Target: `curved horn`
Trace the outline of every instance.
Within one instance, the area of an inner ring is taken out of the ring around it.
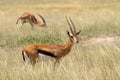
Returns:
[[[68,17],[65,17],[69,26],[71,32],[73,33],[72,27],[67,18]]]
[[[45,21],[44,17],[39,14],[36,14],[42,19],[44,27],[46,25],[46,21]]]
[[[74,24],[70,17],[69,18],[69,19],[73,27],[74,31],[75,33],[76,31],[76,29]]]

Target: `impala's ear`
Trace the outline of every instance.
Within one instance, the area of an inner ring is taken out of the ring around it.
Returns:
[[[68,30],[67,31],[68,36],[70,36],[70,34]]]
[[[77,32],[76,35],[78,35],[81,31],[81,30]]]

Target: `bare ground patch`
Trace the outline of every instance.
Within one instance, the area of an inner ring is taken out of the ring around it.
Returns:
[[[83,42],[85,45],[86,46],[95,44],[106,43],[119,42],[120,40],[120,35],[112,35],[108,36],[102,36],[89,38],[87,39]]]

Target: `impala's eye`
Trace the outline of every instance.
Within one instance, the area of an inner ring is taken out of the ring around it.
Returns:
[[[69,36],[72,38],[73,38],[73,36]]]

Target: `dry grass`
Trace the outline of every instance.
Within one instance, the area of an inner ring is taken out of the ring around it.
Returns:
[[[112,35],[110,34],[118,35],[120,30],[120,12],[119,8],[120,3],[108,3],[101,5],[103,4],[95,3],[91,4],[87,3],[79,5],[75,3],[74,2],[74,6],[70,4],[66,5],[65,4],[57,5],[48,5],[50,4],[42,5],[34,5],[36,4],[28,5],[14,5],[12,6],[8,5],[4,5],[0,6],[0,53],[0,80],[120,80],[120,53],[119,55],[120,49],[120,43],[118,42],[112,42],[108,44],[106,43],[95,44],[87,46],[84,46],[84,41],[90,37],[103,36]],[[71,17],[73,20],[78,30],[81,29],[82,31],[79,37],[81,37],[81,41],[79,44],[75,44],[71,52],[61,60],[61,62],[58,66],[56,70],[53,70],[53,62],[50,60],[43,61],[41,60],[36,66],[35,70],[28,69],[27,71],[24,70],[24,66],[21,54],[21,50],[23,46],[33,43],[64,43],[64,42],[67,37],[66,31],[68,28],[67,21],[66,23],[65,17],[66,15]],[[22,14],[24,12],[30,12],[34,14],[38,13],[42,14],[45,18],[47,22],[48,26],[48,28],[44,29],[40,27],[36,26],[35,26],[33,32],[31,29],[29,24],[24,25],[23,29],[20,29],[20,25],[15,24],[18,17],[18,16]]]

